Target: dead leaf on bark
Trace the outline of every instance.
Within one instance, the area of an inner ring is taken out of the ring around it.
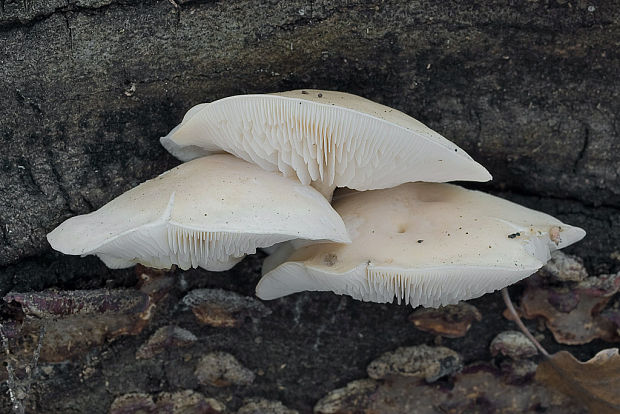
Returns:
[[[255,380],[255,373],[245,367],[232,355],[224,352],[219,351],[210,353],[201,358],[196,367],[195,374],[200,384],[209,385],[216,387],[226,387],[232,385],[249,385]]]
[[[370,363],[367,368],[368,376],[374,379],[383,379],[395,375],[417,378],[423,378],[429,383],[434,382],[445,376],[453,374],[461,370],[463,366],[461,356],[451,349],[444,347],[432,347],[425,345],[408,347],[401,347],[393,351],[385,353]]]
[[[437,309],[429,308],[421,308],[416,310],[409,316],[409,320],[419,329],[423,331],[450,338],[464,337],[474,321],[482,321],[482,315],[473,305],[462,302],[456,305],[448,305]]]
[[[278,401],[267,400],[262,398],[251,398],[244,401],[244,405],[238,410],[236,414],[267,414],[265,413],[273,414],[300,414],[297,410],[290,409],[285,406],[282,402]]]
[[[157,305],[166,295],[171,288],[173,279],[156,272],[140,272],[140,290],[135,289],[56,291],[46,291],[34,293],[11,293],[3,297],[5,301],[19,305],[20,321],[6,324],[5,333],[9,340],[13,358],[26,361],[37,343],[38,334],[44,325],[45,331],[40,356],[42,362],[59,362],[82,356],[94,347],[121,336],[139,334],[149,322]],[[0,370],[0,380],[3,375]]]
[[[200,322],[215,327],[238,327],[242,325],[246,318],[257,319],[270,314],[271,310],[262,303],[254,298],[241,295],[235,292],[219,289],[197,289],[190,292],[183,298],[182,302],[191,308],[193,313]]]
[[[148,296],[137,290],[115,290],[97,289],[99,290],[51,291],[24,293],[13,292],[4,296],[3,300],[8,303],[16,303],[20,305],[24,314],[44,318],[52,318],[73,315],[87,315],[98,314],[133,313],[145,311],[148,304]]]
[[[620,273],[589,278],[573,286],[547,286],[540,277],[533,277],[528,280],[526,289],[521,300],[520,311],[523,317],[530,319],[540,317],[544,318],[546,327],[552,332],[556,341],[563,344],[574,345],[584,344],[599,338],[611,342],[620,341],[620,335],[612,314],[603,311],[611,298],[620,289]],[[506,318],[513,319],[506,314]]]
[[[151,358],[167,349],[172,348],[188,346],[197,341],[197,337],[189,331],[180,327],[171,325],[167,325],[158,329],[149,339],[146,343],[145,343],[136,351],[136,359],[146,359]]]
[[[497,413],[510,414],[537,413],[544,412],[548,414],[585,414],[585,410],[573,404],[571,400],[560,393],[545,387],[535,382],[525,379],[516,384],[507,382],[505,377],[491,366],[485,365],[465,367],[462,373],[456,374],[449,383],[435,383],[429,384],[418,378],[396,375],[387,380],[377,380],[367,379],[354,381],[343,388],[332,391],[317,403],[314,409],[314,414],[435,414],[439,413],[462,414],[480,414]]]
[[[119,396],[114,400],[109,410],[109,414],[135,414],[139,413],[148,414],[215,414],[224,413],[226,409],[225,405],[218,401],[212,398],[207,398],[203,395],[197,392],[190,390],[184,390],[171,393],[164,392],[154,395],[142,393],[132,393]]]
[[[573,398],[588,408],[591,413],[604,414],[620,413],[620,356],[617,348],[603,350],[596,354],[593,358],[586,362],[581,362],[574,358],[569,352],[563,351],[557,353],[539,365],[536,374],[536,380]]]
[[[535,346],[522,332],[516,331],[504,331],[497,335],[492,341],[490,347],[490,351],[493,356],[500,354],[507,356],[513,359],[521,359],[530,357],[536,355],[538,351]]]
[[[620,309],[614,308],[610,308],[612,309],[607,309],[601,313],[601,317],[611,322],[615,325],[617,334],[620,338]]]
[[[539,272],[541,276],[554,279],[565,282],[569,281],[578,282],[587,278],[588,274],[583,264],[583,260],[578,257],[566,254],[562,250],[558,250],[553,252],[550,259]]]

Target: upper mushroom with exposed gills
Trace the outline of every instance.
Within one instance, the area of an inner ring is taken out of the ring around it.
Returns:
[[[218,271],[230,269],[247,254],[254,253],[258,248],[297,238],[345,243],[350,241],[342,220],[320,193],[314,189],[226,154],[203,157],[181,165],[128,191],[92,213],[68,219],[47,236],[52,248],[67,254],[82,255],[95,254],[111,268],[128,267],[138,263],[157,268],[168,268],[175,264],[184,269],[200,266],[208,270]]]
[[[565,247],[583,238],[585,233],[582,229],[565,224],[551,216],[481,192],[468,190],[455,185],[430,183],[410,183],[389,189],[349,193],[336,199],[333,206],[342,217],[352,240],[350,245],[332,243],[307,246],[295,249],[286,244],[266,260],[263,268],[264,276],[255,289],[259,298],[273,299],[300,291],[331,291],[365,301],[385,302],[402,301],[409,304],[435,307],[474,298],[512,284],[530,275],[544,265],[553,250]]]
[[[335,187],[347,187],[358,190],[389,188],[411,181],[443,182],[456,180],[487,181],[491,179],[489,172],[453,143],[413,118],[399,111],[357,96],[340,92],[312,90],[296,90],[276,94],[232,96],[209,103],[197,105],[188,111],[182,122],[161,140],[162,145],[175,156],[183,161],[214,152],[227,152],[272,171],[279,171],[286,176],[295,176],[304,184],[311,184],[329,199]]]

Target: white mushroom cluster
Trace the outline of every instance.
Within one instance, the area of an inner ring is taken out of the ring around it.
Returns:
[[[442,183],[449,181],[490,181],[490,173],[456,145],[404,113],[357,96],[334,91],[298,90],[274,94],[234,96],[192,107],[179,125],[160,141],[175,157],[187,162],[128,191],[95,212],[67,220],[47,236],[53,248],[67,254],[96,255],[111,268],[124,268],[138,263],[157,268],[200,267],[213,271],[227,270],[256,249],[279,245],[266,261],[256,292],[261,299],[273,299],[301,291],[331,291],[365,301],[406,303],[415,306],[439,306],[470,299],[504,287],[529,276],[545,264],[551,252],[580,240],[586,234],[582,229],[565,224],[548,215],[484,193]],[[350,189],[337,192],[331,205],[332,195],[337,186]]]

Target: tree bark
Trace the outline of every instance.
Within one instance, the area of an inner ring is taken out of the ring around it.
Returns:
[[[138,282],[133,270],[111,271],[95,259],[67,257],[52,252],[44,236],[68,217],[93,211],[124,191],[178,164],[159,144],[158,138],[168,133],[191,106],[230,95],[312,88],[346,91],[389,105],[413,116],[458,144],[493,174],[493,182],[475,186],[554,215],[565,222],[583,227],[589,235],[569,251],[583,258],[591,275],[620,271],[620,138],[618,130],[620,107],[620,9],[615,1],[594,2],[557,0],[523,2],[347,1],[175,1],[49,0],[32,1],[1,0],[0,11],[0,292],[57,289],[131,288]],[[328,294],[302,294],[267,304],[272,314],[231,329],[204,327],[178,302],[190,288],[223,288],[251,296],[260,272],[260,257],[249,258],[229,272],[217,274],[197,270],[175,273],[176,282],[143,332],[97,346],[67,364],[51,364],[50,373],[39,373],[28,404],[39,412],[107,412],[115,397],[129,392],[156,393],[192,388],[238,408],[245,397],[256,396],[282,401],[289,407],[306,413],[327,392],[365,375],[365,365],[380,354],[399,346],[433,342],[433,335],[418,332],[405,318],[411,310],[396,306],[361,303]],[[496,294],[474,301],[484,318],[466,337],[447,342],[467,360],[490,359],[488,345],[493,336],[512,324],[501,317],[501,296]],[[201,354],[221,350],[229,352],[258,375],[251,385],[217,388],[198,384],[193,371]],[[137,360],[134,353],[158,327],[171,324],[182,326],[198,336],[198,345],[170,350],[154,359]],[[587,357],[596,346],[583,346],[574,352]],[[558,348],[548,337],[546,346]]]

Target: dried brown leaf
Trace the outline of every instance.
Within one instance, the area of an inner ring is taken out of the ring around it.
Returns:
[[[188,346],[197,341],[197,337],[189,331],[180,327],[171,325],[167,325],[158,329],[149,339],[146,343],[145,343],[136,351],[136,359],[146,359],[151,358],[169,348],[172,348]]]
[[[451,349],[444,347],[432,347],[425,345],[408,347],[401,347],[393,351],[385,353],[378,358],[374,360],[368,365],[367,370],[370,378],[377,379],[383,379],[395,375],[417,378],[423,378],[428,382],[434,382],[445,376],[453,374],[461,370],[463,366],[461,356]]]
[[[557,353],[539,365],[536,374],[536,380],[573,398],[588,408],[590,412],[600,414],[620,413],[620,356],[617,348],[603,350],[596,354],[593,358],[586,362],[581,362],[574,358],[569,352],[563,351]]]
[[[183,299],[183,303],[191,308],[194,314],[199,321],[205,324],[216,327],[237,327],[241,326],[246,318],[257,319],[271,313],[271,310],[259,301],[251,297],[247,297],[234,292],[221,289],[197,289],[188,293]]]
[[[2,298],[8,302],[14,302],[20,306],[22,314],[27,316],[21,322],[6,323],[5,333],[10,341],[10,347],[17,358],[22,359],[31,354],[35,346],[38,333],[43,325],[46,331],[40,354],[42,362],[60,362],[83,356],[91,349],[120,336],[139,334],[150,321],[159,302],[166,296],[172,285],[173,279],[155,271],[151,273],[142,273],[140,289],[61,291],[46,291],[34,293],[12,293]],[[0,381],[3,374],[0,370]]]
[[[509,357],[513,359],[518,359],[527,358],[536,355],[538,351],[535,345],[522,332],[516,331],[504,331],[497,335],[492,341],[490,347],[491,354],[494,356],[501,354]]]
[[[419,329],[423,331],[450,338],[464,337],[474,321],[482,321],[482,315],[473,305],[462,302],[456,305],[449,305],[437,309],[427,308],[421,308],[416,310],[409,316],[409,320]]]
[[[232,385],[249,385],[255,380],[255,373],[242,365],[233,355],[223,352],[212,352],[202,357],[196,367],[195,374],[200,384],[209,385],[217,387],[226,387]]]
[[[520,310],[523,317],[530,319],[540,317],[544,318],[546,327],[552,332],[556,341],[563,344],[574,345],[584,344],[598,338],[611,342],[620,341],[620,336],[613,320],[601,314],[613,295],[620,289],[620,274],[591,277],[570,288],[568,286],[558,287],[545,285],[540,278],[534,277],[528,279],[526,289],[522,298]]]
[[[317,403],[313,410],[315,414],[436,414],[440,413],[459,414],[487,414],[491,413],[514,414],[536,413],[557,414],[584,414],[585,410],[573,404],[571,400],[560,393],[536,383],[523,379],[517,383],[510,383],[492,367],[483,365],[466,367],[463,372],[454,376],[449,384],[440,382],[429,384],[417,378],[398,375],[393,376],[388,380],[377,380],[367,379],[354,381],[343,388],[332,391]]]
[[[165,392],[157,394],[134,393],[126,394],[116,397],[109,410],[109,414],[136,414],[138,413],[147,414],[217,414],[227,412],[224,404],[212,398],[207,398],[203,395],[192,390],[183,390],[172,393]]]

